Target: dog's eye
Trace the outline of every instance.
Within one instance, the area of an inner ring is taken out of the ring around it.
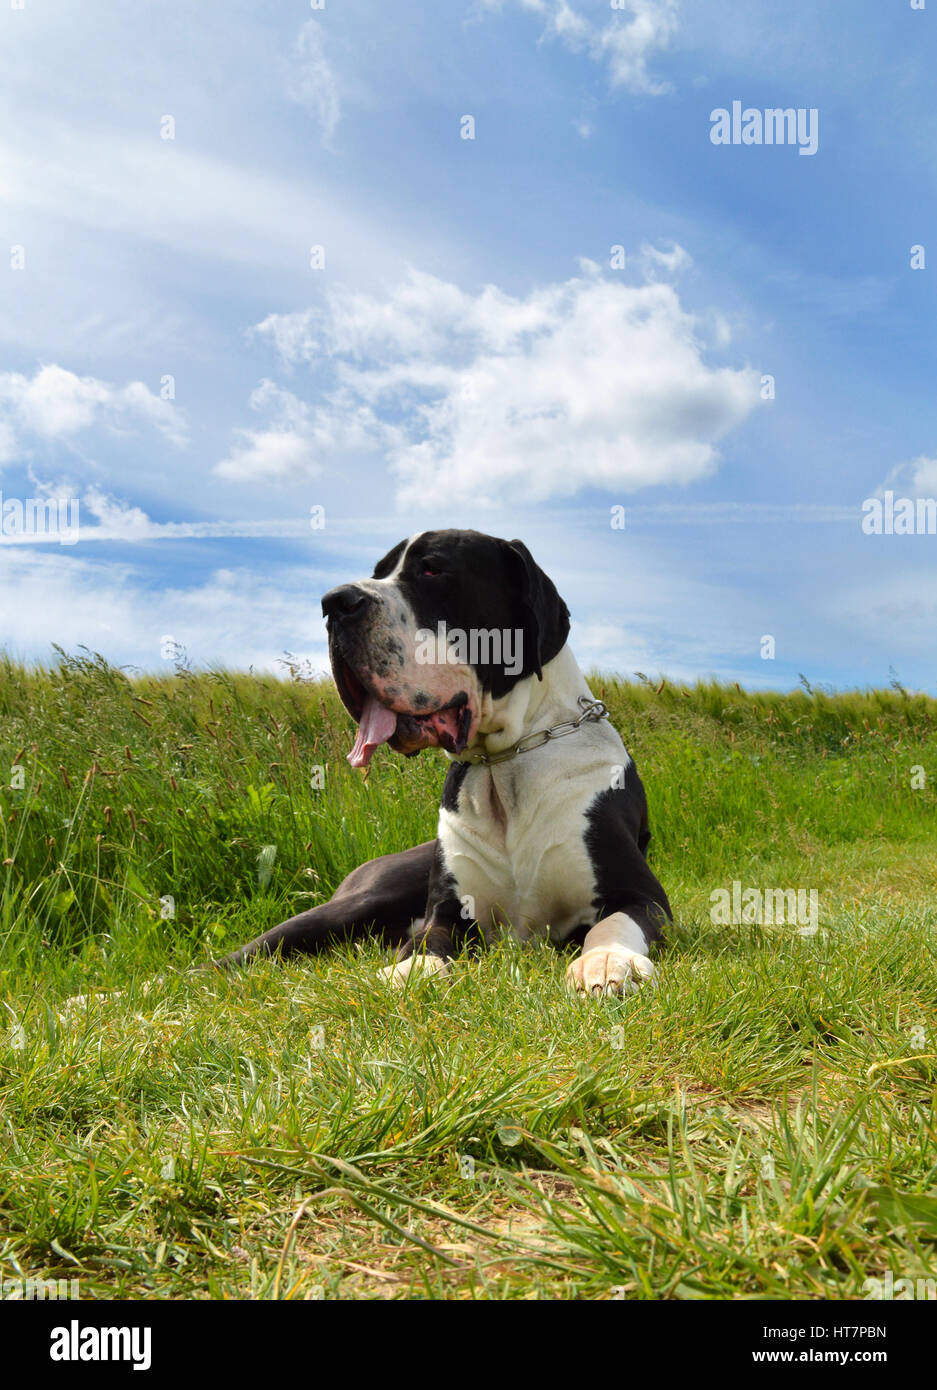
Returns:
[[[422,572],[423,576],[438,577],[443,573],[434,560],[425,559],[422,565]]]

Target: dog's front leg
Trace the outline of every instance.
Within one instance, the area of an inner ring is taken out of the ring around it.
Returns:
[[[452,937],[448,928],[438,924],[426,926],[426,919],[419,919],[413,923],[411,939],[399,948],[397,962],[380,970],[379,975],[397,988],[403,988],[412,976],[448,976],[452,947]]]
[[[584,941],[581,955],[575,959],[567,969],[566,980],[568,988],[577,992],[595,996],[627,994],[638,989],[640,985],[652,980],[655,973],[654,965],[648,957],[649,937],[636,919],[627,912],[618,911],[602,919],[589,930]]]
[[[464,918],[463,906],[453,876],[446,868],[442,849],[438,841],[429,880],[425,918],[414,921],[409,939],[399,948],[396,963],[381,970],[380,975],[397,988],[403,988],[413,975],[444,977],[449,974],[449,963],[453,950],[453,941],[468,925]]]
[[[373,933],[394,946],[408,937],[413,919],[424,908],[436,853],[436,841],[430,841],[408,850],[383,856],[359,866],[344,879],[330,901],[305,911],[275,926],[241,948],[212,964],[224,969],[243,965],[255,956],[280,954],[284,957],[298,953],[314,952],[348,939]]]

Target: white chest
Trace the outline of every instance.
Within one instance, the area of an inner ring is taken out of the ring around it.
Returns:
[[[560,943],[577,927],[596,921],[594,869],[586,843],[587,813],[596,795],[609,787],[616,767],[627,757],[618,737],[606,728],[600,737],[574,736],[568,742],[578,741],[575,748],[546,747],[492,768],[470,767],[461,785],[457,812],[440,811],[439,831],[446,867],[453,876],[467,915],[475,919],[488,939],[507,929],[522,940],[541,935]]]

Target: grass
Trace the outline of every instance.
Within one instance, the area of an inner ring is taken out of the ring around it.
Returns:
[[[547,948],[502,947],[459,963],[450,986],[424,982],[395,997],[374,978],[382,955],[373,943],[282,967],[265,961],[232,978],[189,969],[326,896],[356,862],[432,835],[444,760],[379,753],[366,782],[345,764],[350,725],[329,686],[224,673],[129,679],[94,656],[61,657],[50,670],[0,663],[0,1276],[80,1279],[81,1297],[863,1298],[867,1278],[934,1278],[937,1234],[937,1137],[932,1118],[936,1070],[937,702],[903,692],[752,694],[706,682],[691,688],[597,680],[649,789],[653,862],[678,913],[657,989],[620,1001],[580,1003],[563,992],[564,958]],[[818,889],[821,930],[712,924],[709,895],[732,884]]]

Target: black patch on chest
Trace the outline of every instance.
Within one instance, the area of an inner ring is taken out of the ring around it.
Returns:
[[[462,762],[452,762],[449,768],[444,782],[441,800],[441,808],[453,813],[458,811],[460,789],[468,771],[469,764]]]
[[[425,917],[421,927],[415,930],[411,940],[401,947],[398,958],[403,959],[417,951],[425,950],[445,960],[466,944],[477,944],[481,940],[476,921],[464,915],[464,907],[455,878],[446,867],[441,845],[437,840],[429,879]]]
[[[646,852],[650,839],[645,792],[635,769],[632,764],[628,769],[625,788],[607,790],[597,794],[586,813],[587,827],[584,838],[593,868],[595,891],[593,905],[601,918],[621,911],[637,917],[650,940],[660,940],[662,923],[673,918],[666,893],[647,863]]]

